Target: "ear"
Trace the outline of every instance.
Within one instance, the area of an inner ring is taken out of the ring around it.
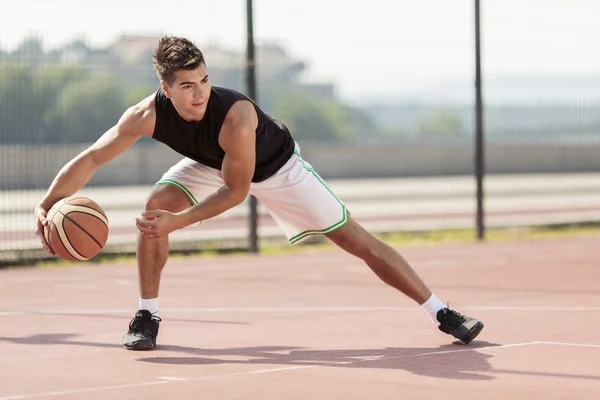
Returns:
[[[169,91],[170,88],[167,82],[161,80],[160,83],[163,90],[167,98],[171,98],[171,95]]]

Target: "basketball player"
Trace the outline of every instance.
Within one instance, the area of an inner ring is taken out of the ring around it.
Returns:
[[[439,330],[456,338],[467,345],[484,329],[482,322],[448,308],[431,291],[397,251],[368,232],[353,219],[342,201],[336,197],[307,161],[301,157],[300,149],[285,126],[264,113],[251,99],[236,91],[211,85],[202,52],[186,38],[162,37],[153,54],[153,64],[160,81],[160,87],[156,92],[125,111],[119,121],[93,144],[65,165],[59,172],[35,211],[37,221],[36,232],[46,250],[54,254],[43,234],[47,211],[55,202],[74,194],[86,184],[98,168],[121,154],[144,135],[160,141],[185,157],[164,174],[147,198],[145,209],[136,221],[139,234],[137,253],[140,292],[138,309],[122,341],[124,348],[132,350],[152,349],[155,345],[159,327],[159,286],[161,274],[169,253],[168,236],[173,231],[214,217],[243,202],[251,193],[265,206],[293,244],[317,234],[323,235],[344,250],[363,260],[382,281],[403,293],[419,304]]]

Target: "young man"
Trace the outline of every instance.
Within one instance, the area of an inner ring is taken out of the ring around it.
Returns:
[[[381,280],[402,292],[420,305],[439,329],[468,345],[483,329],[483,323],[448,308],[434,295],[398,252],[363,229],[308,163],[301,158],[299,149],[285,126],[267,115],[247,97],[233,90],[211,86],[202,52],[186,38],[162,37],[155,50],[153,62],[161,87],[153,94],[127,110],[115,126],[63,167],[36,208],[36,232],[46,250],[54,254],[43,234],[47,211],[56,201],[74,194],[86,184],[98,168],[123,152],[143,136],[153,137],[186,157],[166,172],[150,194],[141,217],[136,220],[139,235],[137,256],[140,290],[139,307],[122,342],[126,349],[135,350],[151,349],[155,346],[159,327],[158,306],[160,276],[169,254],[168,237],[170,232],[216,216],[244,201],[249,193],[257,197],[285,232],[292,244],[315,234],[322,234],[346,251],[362,259]]]

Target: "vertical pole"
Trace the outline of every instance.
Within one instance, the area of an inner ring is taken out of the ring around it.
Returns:
[[[481,48],[480,39],[481,35],[480,30],[480,0],[475,0],[475,57],[476,75],[475,79],[476,95],[476,130],[475,159],[476,191],[477,202],[476,221],[477,238],[480,242],[484,239],[485,235],[483,199],[484,199],[483,187],[484,173],[484,143],[483,120],[482,80],[481,77]]]
[[[250,98],[256,102],[257,102],[256,90],[255,69],[256,64],[255,59],[254,31],[253,26],[253,9],[252,0],[246,0],[247,34],[247,49],[246,53],[247,59],[246,65],[247,93]],[[249,251],[252,253],[259,253],[258,238],[258,225],[257,200],[254,196],[250,195],[249,204]]]

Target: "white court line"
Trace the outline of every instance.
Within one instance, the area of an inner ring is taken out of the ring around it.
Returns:
[[[231,373],[200,377],[191,379],[172,377],[158,377],[162,381],[157,381],[134,384],[83,389],[67,391],[60,391],[5,397],[0,398],[0,400],[13,400],[40,397],[47,397],[113,390],[147,386],[185,381],[196,381],[222,379],[232,377],[271,373],[292,370],[313,368],[330,366],[332,364],[325,364],[321,365],[312,365],[285,367],[269,369],[264,369],[246,372]],[[375,358],[371,359],[363,359],[352,362],[352,361],[342,364],[349,364],[362,363],[372,361],[381,361],[395,359],[440,355],[482,350],[489,350],[510,348],[537,345],[549,345],[564,346],[587,347],[600,348],[600,345],[556,342],[537,341],[533,342],[528,342],[509,344],[497,346],[474,347],[456,350],[438,351],[396,356]]]
[[[168,381],[154,381],[150,382],[146,382],[135,384],[128,384],[122,385],[92,388],[81,389],[65,391],[58,391],[41,393],[25,395],[20,395],[5,397],[0,397],[0,400],[10,400],[25,399],[39,397],[47,397],[67,395],[93,392],[111,390],[130,388],[141,387],[162,384],[166,384],[171,383]]]
[[[172,377],[159,377],[160,381],[147,382],[136,384],[90,388],[73,390],[59,391],[5,397],[1,397],[0,400],[11,400],[68,395],[83,393],[96,392],[147,386],[162,384],[167,384],[181,382],[188,382],[208,380],[223,379],[231,377],[247,376],[251,375],[264,374],[292,370],[305,369],[323,367],[330,367],[334,363],[325,363],[320,365],[304,365],[267,369],[263,369],[245,372],[240,372],[207,376],[189,379]],[[495,346],[475,347],[463,349],[421,353],[387,357],[370,360],[364,360],[350,361],[343,364],[350,364],[363,363],[371,361],[381,361],[393,359],[439,355],[465,352],[469,351],[488,350],[525,346],[538,344],[547,342],[525,342]]]
[[[403,311],[401,312],[421,310],[416,306],[326,306],[322,307],[318,306],[312,307],[214,307],[192,308],[165,308],[160,311],[164,313],[257,313],[282,312],[286,313],[301,312],[363,312],[386,311]],[[517,312],[544,311],[600,311],[600,306],[463,306],[459,310],[472,311],[513,311]],[[0,311],[0,316],[50,315],[65,315],[86,314],[90,315],[103,314],[130,314],[136,311],[133,309],[74,309],[69,310],[12,310]]]
[[[540,342],[536,342],[536,344],[550,345],[561,346],[581,347],[596,348],[600,348],[600,344],[587,344],[575,343],[555,342],[550,342],[542,341]]]
[[[41,397],[47,397],[60,396],[84,393],[97,392],[121,389],[150,386],[152,385],[167,384],[184,381],[196,381],[218,379],[239,376],[248,375],[263,374],[288,370],[312,368],[317,367],[316,365],[312,365],[308,366],[302,366],[286,367],[271,369],[267,369],[244,372],[217,375],[188,379],[184,378],[164,377],[159,377],[160,381],[147,382],[136,384],[128,384],[115,386],[99,387],[73,390],[59,391],[22,395],[4,397],[0,397],[0,400],[10,400],[25,399]]]
[[[420,353],[409,356],[413,357],[418,357],[435,355],[442,354],[450,354],[464,352],[481,350],[500,349],[511,348],[516,347],[529,346],[538,344],[541,342],[526,342],[522,343],[518,343],[510,344],[495,346],[475,347],[456,350],[452,350],[433,352]],[[392,357],[386,357],[385,359],[405,358],[407,356],[394,356]]]

